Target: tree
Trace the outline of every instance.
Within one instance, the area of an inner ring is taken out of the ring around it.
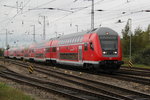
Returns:
[[[144,48],[145,43],[144,45],[143,40],[143,35],[144,31],[141,31],[143,30],[139,27],[135,29],[134,34],[132,38],[132,48],[135,48],[133,49],[132,50],[133,55],[134,54],[141,50],[143,48]]]
[[[125,27],[122,31],[122,35],[123,37],[122,41],[123,51],[124,56],[130,55],[129,54],[129,43],[130,41],[129,36],[129,32],[130,26],[129,28],[129,23],[128,21]]]
[[[123,39],[128,39],[129,35],[129,31],[130,27],[129,28],[129,23],[128,21],[125,27],[126,28],[122,30],[122,33]]]
[[[149,24],[146,30],[142,30],[142,28],[141,27],[137,27],[134,32],[134,34],[131,34],[132,44],[132,59],[134,62],[135,63],[150,65],[149,58],[150,60],[150,26]],[[129,28],[130,30],[129,25],[129,24],[128,21],[125,27],[126,28],[122,30],[123,37],[122,42],[123,52],[124,56],[128,56],[129,54],[129,49],[130,39]]]

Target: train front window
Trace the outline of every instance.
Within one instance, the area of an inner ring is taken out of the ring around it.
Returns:
[[[101,43],[102,49],[105,50],[116,50],[117,48],[117,46],[116,41],[112,41],[114,40],[110,41],[102,40]]]
[[[102,50],[103,51],[103,55],[117,55],[117,53],[116,53],[118,50],[117,46],[118,48],[118,40],[116,34],[115,36],[113,35],[102,35],[100,36],[99,36]]]

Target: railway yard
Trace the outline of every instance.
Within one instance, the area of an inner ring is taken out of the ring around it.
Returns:
[[[47,64],[42,64],[30,62],[21,61],[21,60],[4,59],[0,59],[0,80],[8,84],[13,87],[14,87],[23,91],[27,94],[29,94],[37,100],[68,100],[72,99],[77,100],[127,100],[149,100],[150,98],[150,70],[146,69],[138,68],[131,68],[125,67],[123,66],[117,73],[113,74],[109,74],[98,71],[86,69],[82,69],[74,67],[68,66],[51,66]],[[33,66],[33,72],[29,73],[29,67]]]
[[[0,100],[150,100],[150,22],[150,0],[63,0],[63,2],[59,0],[0,0],[1,15],[0,20],[1,24],[0,31]]]

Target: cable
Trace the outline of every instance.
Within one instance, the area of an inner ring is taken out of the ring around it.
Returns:
[[[9,19],[8,19],[10,23],[21,11],[20,9],[17,14],[16,14],[12,17]],[[22,8],[23,9],[25,9],[23,8],[27,6],[26,5],[32,0],[28,0]],[[8,27],[8,25],[10,24],[6,23]]]
[[[51,3],[57,0],[52,0],[50,1],[45,3],[37,6],[33,8],[30,9],[35,9],[43,6]]]

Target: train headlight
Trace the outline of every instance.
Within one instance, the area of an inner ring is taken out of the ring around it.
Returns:
[[[117,51],[115,51],[114,54],[117,54]]]
[[[104,52],[103,50],[103,54],[106,54],[105,50]]]

